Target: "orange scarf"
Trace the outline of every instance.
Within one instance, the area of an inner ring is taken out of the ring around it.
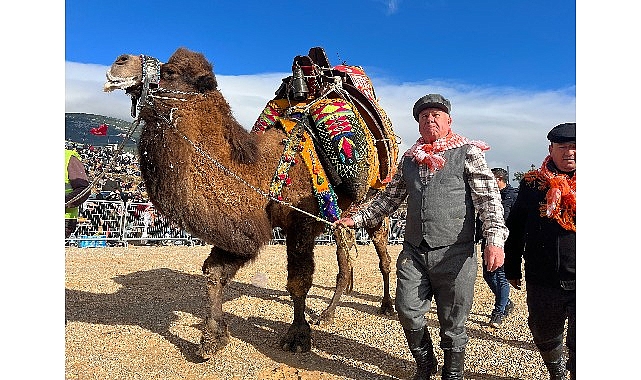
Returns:
[[[548,155],[543,162],[541,168],[537,170],[533,170],[525,174],[525,180],[533,184],[537,179],[539,182],[539,189],[545,191],[547,188],[546,197],[546,203],[542,204],[540,208],[541,215],[556,220],[558,224],[566,230],[576,232],[576,171],[572,177],[565,174],[555,173],[548,169],[548,165],[551,161],[551,156]]]

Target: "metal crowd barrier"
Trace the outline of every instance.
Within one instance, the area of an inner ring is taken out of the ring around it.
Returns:
[[[65,246],[92,247],[99,247],[134,244],[139,245],[161,244],[188,245],[202,244],[201,240],[191,235],[172,223],[159,213],[151,203],[142,203],[117,201],[95,200],[89,199],[79,207],[79,215],[77,229],[65,241]]]
[[[89,199],[79,207],[79,215],[77,228],[65,241],[65,246],[75,246],[83,248],[96,247],[118,246],[131,244],[138,245],[196,245],[205,244],[199,239],[192,236],[162,216],[151,203],[143,203]],[[404,232],[404,210],[394,214],[390,219],[389,244],[402,244]],[[280,228],[274,228],[270,245],[285,244],[285,236]],[[334,244],[333,235],[329,227],[325,233],[316,238],[316,244]],[[356,240],[358,244],[370,244],[370,238],[363,228],[356,230]]]

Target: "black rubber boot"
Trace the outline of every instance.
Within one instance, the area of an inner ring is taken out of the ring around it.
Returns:
[[[444,363],[442,371],[442,380],[462,380],[464,379],[463,375],[465,358],[465,348],[455,350],[449,349],[444,350]]]
[[[563,358],[563,348],[564,347],[560,346],[550,351],[541,351],[541,355],[546,366],[550,374],[550,380],[567,380],[567,372],[565,364]]]
[[[423,328],[415,330],[404,329],[404,331],[410,351],[415,359],[417,366],[417,371],[412,380],[429,380],[431,375],[436,373],[438,369],[438,362],[434,354],[433,345],[427,326]]]

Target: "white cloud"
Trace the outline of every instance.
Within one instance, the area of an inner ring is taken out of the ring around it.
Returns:
[[[401,139],[400,155],[418,138],[417,124],[410,112],[415,100],[428,93],[440,93],[450,99],[452,106],[453,131],[472,139],[487,141],[491,148],[486,155],[489,167],[505,167],[509,165],[510,173],[527,170],[532,163],[538,167],[547,153],[548,142],[546,136],[549,130],[559,123],[576,120],[576,100],[573,88],[542,92],[530,92],[507,88],[483,88],[438,82],[423,82],[394,84],[378,78],[372,78],[379,101],[392,121],[395,132]],[[66,62],[66,78],[65,111],[91,113],[115,117],[128,121],[133,120],[130,114],[130,99],[122,90],[104,94],[102,90],[105,79],[106,66]],[[220,89],[232,108],[234,115],[243,126],[250,129],[268,100],[272,99],[276,90],[287,73],[271,73],[265,74],[234,76],[217,75]]]
[[[130,98],[122,91],[116,91],[109,93],[103,92],[103,85],[106,80],[106,76],[107,66],[103,66],[94,64],[84,64],[72,62],[65,62],[65,112],[74,112],[95,114],[119,118],[126,121],[132,121],[133,119],[130,114]]]

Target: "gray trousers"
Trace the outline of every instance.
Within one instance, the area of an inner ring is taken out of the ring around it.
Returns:
[[[431,249],[424,241],[418,248],[406,242],[397,260],[397,284],[395,301],[400,323],[404,329],[414,330],[422,328],[425,324],[425,314],[430,310],[432,297],[435,299],[440,329],[440,348],[445,349],[458,349],[464,347],[468,340],[465,324],[472,306],[474,294],[474,284],[477,272],[477,259],[473,242]]]

